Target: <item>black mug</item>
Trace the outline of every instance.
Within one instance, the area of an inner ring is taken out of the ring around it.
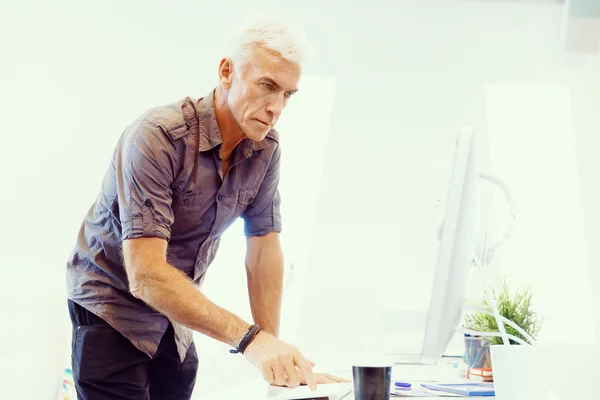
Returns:
[[[353,374],[354,392],[355,400],[390,400],[391,380],[392,366],[353,366]]]

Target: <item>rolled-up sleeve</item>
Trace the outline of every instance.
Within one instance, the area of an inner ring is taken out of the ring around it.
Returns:
[[[143,121],[130,128],[123,137],[115,157],[115,163],[120,219],[122,227],[122,240],[143,237],[156,237],[169,240],[171,233],[170,228],[174,218],[171,206],[172,200],[172,184],[177,163],[177,149],[174,142],[158,127],[147,121]]]
[[[281,151],[278,144],[275,149],[264,178],[253,201],[246,209],[242,215],[244,220],[246,236],[262,236],[272,232],[281,232],[282,228],[280,205],[281,200],[278,188],[280,172],[280,155]]]

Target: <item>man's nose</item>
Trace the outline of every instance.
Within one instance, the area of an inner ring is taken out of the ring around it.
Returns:
[[[277,119],[280,115],[283,109],[284,103],[284,93],[277,93],[272,96],[269,100],[267,104],[267,111],[271,114]]]

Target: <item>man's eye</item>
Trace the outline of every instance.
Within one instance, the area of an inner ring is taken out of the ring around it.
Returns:
[[[268,83],[263,83],[263,86],[268,90],[273,90],[274,88],[272,84]]]

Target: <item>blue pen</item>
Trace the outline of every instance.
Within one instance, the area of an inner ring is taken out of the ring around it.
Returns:
[[[411,388],[412,385],[409,383],[397,381],[394,382],[394,383],[396,387],[405,388]]]

